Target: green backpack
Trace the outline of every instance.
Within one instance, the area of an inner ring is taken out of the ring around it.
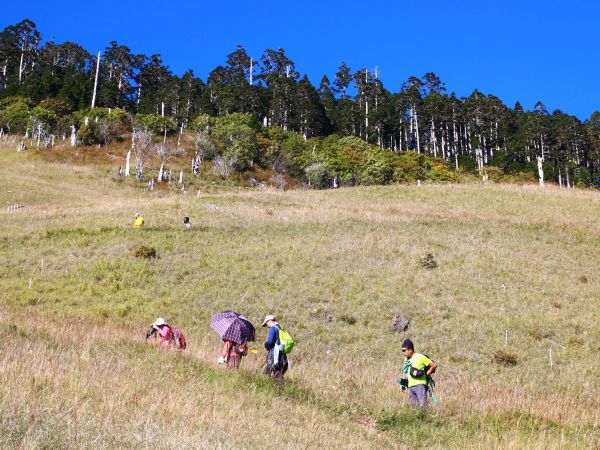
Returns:
[[[279,338],[280,342],[283,347],[283,352],[286,354],[290,353],[293,349],[294,345],[294,341],[290,334],[284,330],[280,327],[279,328]]]

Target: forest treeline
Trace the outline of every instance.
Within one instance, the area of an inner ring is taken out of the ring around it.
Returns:
[[[476,91],[463,99],[447,91],[443,82],[433,73],[409,77],[398,92],[388,91],[375,70],[349,67],[343,62],[332,80],[324,75],[316,87],[301,73],[283,49],[268,49],[256,60],[240,46],[227,56],[225,64],[212,70],[205,82],[189,70],[180,76],[173,73],[159,55],[136,55],[126,46],[112,41],[97,58],[75,42],[44,41],[34,22],[26,19],[0,32],[0,136],[22,134],[50,146],[56,138],[74,136],[83,144],[106,144],[133,129],[147,129],[155,135],[192,133],[195,148],[203,155],[239,171],[255,164],[268,166],[275,172],[321,180],[323,186],[334,184],[379,183],[417,179],[455,179],[458,171],[483,172],[497,178],[537,180],[539,158],[547,180],[583,186],[600,185],[600,111],[584,121],[558,110],[549,113],[541,101],[531,110],[526,110],[517,102],[512,109],[495,96]],[[423,174],[410,172],[418,166]]]

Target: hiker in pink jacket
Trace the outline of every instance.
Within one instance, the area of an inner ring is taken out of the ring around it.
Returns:
[[[151,330],[146,334],[146,338],[148,342],[153,343],[159,343],[165,348],[173,345],[174,339],[172,328],[167,324],[164,318],[157,318],[151,327]]]

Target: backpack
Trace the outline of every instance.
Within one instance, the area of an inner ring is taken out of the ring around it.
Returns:
[[[172,330],[173,340],[175,344],[176,348],[180,349],[181,350],[185,350],[187,345],[186,340],[184,335],[180,329],[176,327],[175,326]]]
[[[293,349],[294,345],[294,341],[290,334],[288,333],[279,326],[278,328],[279,330],[279,340],[283,348],[283,352],[286,354],[290,353]]]

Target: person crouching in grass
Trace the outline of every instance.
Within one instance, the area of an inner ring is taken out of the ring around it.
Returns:
[[[436,368],[438,367],[436,363],[425,355],[414,352],[414,345],[411,340],[407,339],[402,343],[402,353],[405,358],[405,367],[404,372],[407,373],[409,400],[412,405],[426,409],[428,405],[427,403],[428,385],[428,377],[435,372]]]
[[[147,342],[154,344],[160,344],[164,348],[169,348],[172,346],[174,339],[173,333],[171,327],[167,323],[164,318],[157,318],[151,326],[150,332],[146,333],[146,338]]]

